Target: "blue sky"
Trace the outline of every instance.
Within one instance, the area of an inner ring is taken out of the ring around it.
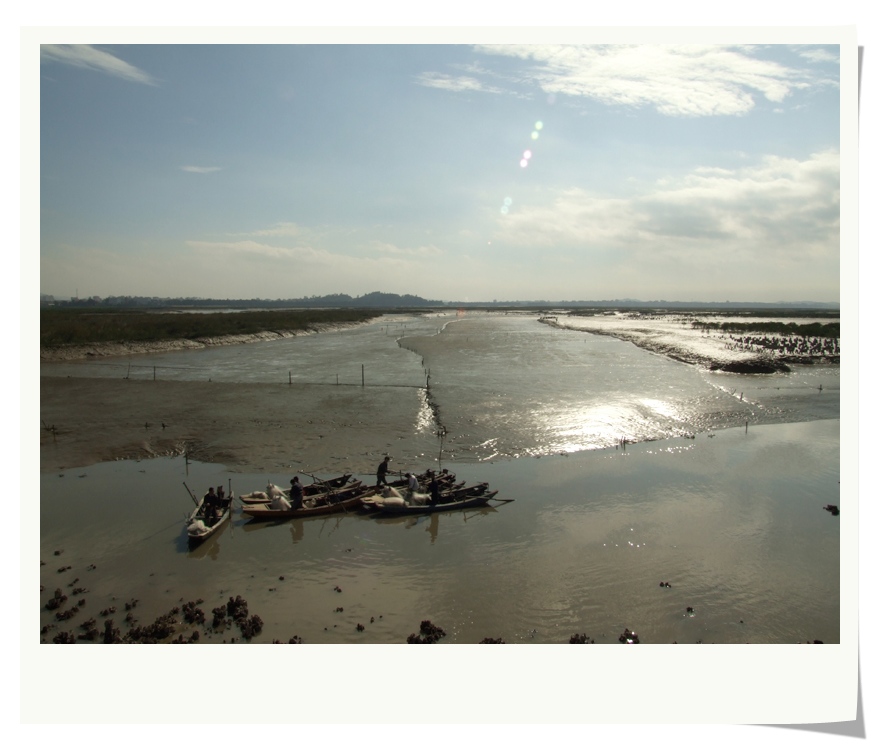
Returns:
[[[840,298],[840,54],[837,45],[467,45],[463,44],[363,45],[43,45],[40,57],[40,292],[58,297],[129,295],[280,299],[342,292],[355,296],[377,290],[444,300],[639,299],[838,302]]]

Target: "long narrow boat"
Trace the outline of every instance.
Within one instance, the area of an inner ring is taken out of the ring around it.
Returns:
[[[270,502],[254,503],[243,505],[242,512],[246,515],[263,520],[278,520],[283,519],[312,517],[354,510],[360,507],[362,498],[366,495],[372,493],[372,489],[365,489],[359,481],[337,490],[320,495],[316,495],[306,499],[303,507],[298,509],[282,509],[272,508]]]
[[[309,484],[303,486],[303,494],[306,499],[310,497],[325,494],[331,490],[341,488],[351,484],[361,484],[360,480],[351,480],[351,473],[346,473],[331,479],[323,480],[316,480]],[[268,493],[264,491],[258,491],[239,496],[239,500],[243,506],[254,504],[263,504],[269,502],[270,498]],[[278,488],[287,499],[289,500],[289,489],[284,489]]]
[[[423,505],[391,503],[380,501],[373,502],[373,510],[383,515],[426,515],[440,512],[461,510],[488,505],[489,501],[497,495],[497,490],[468,495],[444,502]]]
[[[207,519],[204,510],[204,498],[186,519],[186,530],[189,546],[193,547],[202,543],[216,532],[230,519],[232,504],[232,495],[223,500],[223,504],[219,509],[219,515],[213,520]]]
[[[445,469],[435,473],[439,484],[443,487],[451,486],[455,483],[456,475]],[[408,479],[401,474],[400,478],[388,482],[386,486],[397,488],[406,488],[408,484]],[[415,475],[420,486],[426,487],[430,481],[431,478],[429,470]],[[458,485],[463,485],[463,482]]]

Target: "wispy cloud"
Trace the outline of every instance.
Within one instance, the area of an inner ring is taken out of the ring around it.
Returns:
[[[41,61],[56,62],[99,72],[134,82],[150,85],[158,85],[157,81],[147,73],[111,54],[95,48],[89,45],[41,45]]]
[[[312,263],[328,264],[333,262],[333,256],[325,251],[306,246],[286,247],[247,240],[241,241],[212,241],[190,240],[185,243],[195,251],[206,254],[243,257],[262,257],[270,259],[283,259],[305,261]]]
[[[303,230],[300,226],[293,222],[279,222],[268,228],[255,230],[251,232],[246,233],[254,236],[261,236],[288,237],[299,236],[303,234]]]
[[[434,245],[426,245],[415,247],[401,247],[390,243],[377,240],[374,240],[368,243],[369,248],[381,256],[391,255],[392,256],[403,256],[415,258],[425,258],[443,255],[443,251]]]
[[[475,91],[487,93],[503,93],[502,89],[486,84],[471,76],[461,75],[455,76],[434,72],[426,72],[416,77],[417,83],[423,86],[457,92],[466,91]]]
[[[812,62],[821,63],[828,62],[835,63],[839,62],[839,54],[835,54],[827,49],[825,48],[808,48],[799,50],[798,54],[802,57]]]
[[[535,63],[529,70],[518,72],[519,80],[529,80],[549,94],[592,99],[609,105],[633,107],[653,107],[662,114],[672,116],[742,115],[754,107],[756,93],[773,102],[781,102],[795,90],[812,84],[806,73],[775,62],[754,57],[746,47],[729,47],[714,45],[602,45],[580,46],[579,45],[478,45],[477,51],[489,55],[517,58]],[[476,78],[443,80],[439,74],[431,74],[439,82],[452,89],[452,81],[463,80],[462,89],[485,90]]]
[[[222,170],[222,167],[206,167],[190,165],[187,165],[180,168],[183,171],[202,174],[216,172]]]

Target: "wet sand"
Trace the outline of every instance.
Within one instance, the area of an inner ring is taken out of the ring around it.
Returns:
[[[730,348],[728,335],[718,332],[708,333],[692,325],[697,320],[708,322],[736,322],[759,323],[778,320],[772,317],[760,318],[745,318],[719,317],[712,314],[696,314],[686,315],[673,313],[650,315],[638,313],[617,313],[605,315],[583,316],[574,315],[543,318],[542,322],[556,327],[610,336],[632,343],[643,349],[707,369],[746,373],[767,373],[787,370],[791,364],[839,363],[839,356],[801,356],[785,355],[766,349],[752,351]],[[827,321],[811,319],[797,319],[788,321],[800,324]]]
[[[43,377],[40,392],[40,469],[44,472],[114,460],[186,455],[195,461],[222,463],[233,471],[284,471],[302,469],[317,473],[338,473],[342,470],[371,474],[385,453],[390,453],[400,465],[423,462],[436,451],[437,440],[428,427],[419,431],[415,422],[425,408],[422,389],[407,387],[361,387],[357,386],[244,384]]]

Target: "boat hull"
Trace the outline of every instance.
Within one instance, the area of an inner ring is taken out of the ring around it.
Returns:
[[[483,491],[479,494],[472,494],[449,501],[435,504],[417,505],[383,504],[381,500],[373,501],[367,501],[362,503],[364,507],[383,515],[424,515],[442,512],[464,510],[470,508],[485,506],[496,495],[497,491],[487,492]]]
[[[241,512],[253,518],[263,520],[277,520],[295,518],[304,518],[320,516],[356,510],[360,507],[364,493],[359,487],[358,494],[353,493],[349,496],[341,499],[330,498],[327,503],[313,507],[305,507],[287,510],[270,508],[270,503],[252,504],[243,507]]]
[[[199,505],[190,515],[187,519],[186,527],[186,531],[190,548],[201,544],[213,535],[230,520],[232,504],[230,500],[222,510],[221,514],[217,521],[209,526],[205,525],[205,520],[202,510],[202,504]],[[191,528],[196,521],[201,521],[203,525],[197,528]]]

